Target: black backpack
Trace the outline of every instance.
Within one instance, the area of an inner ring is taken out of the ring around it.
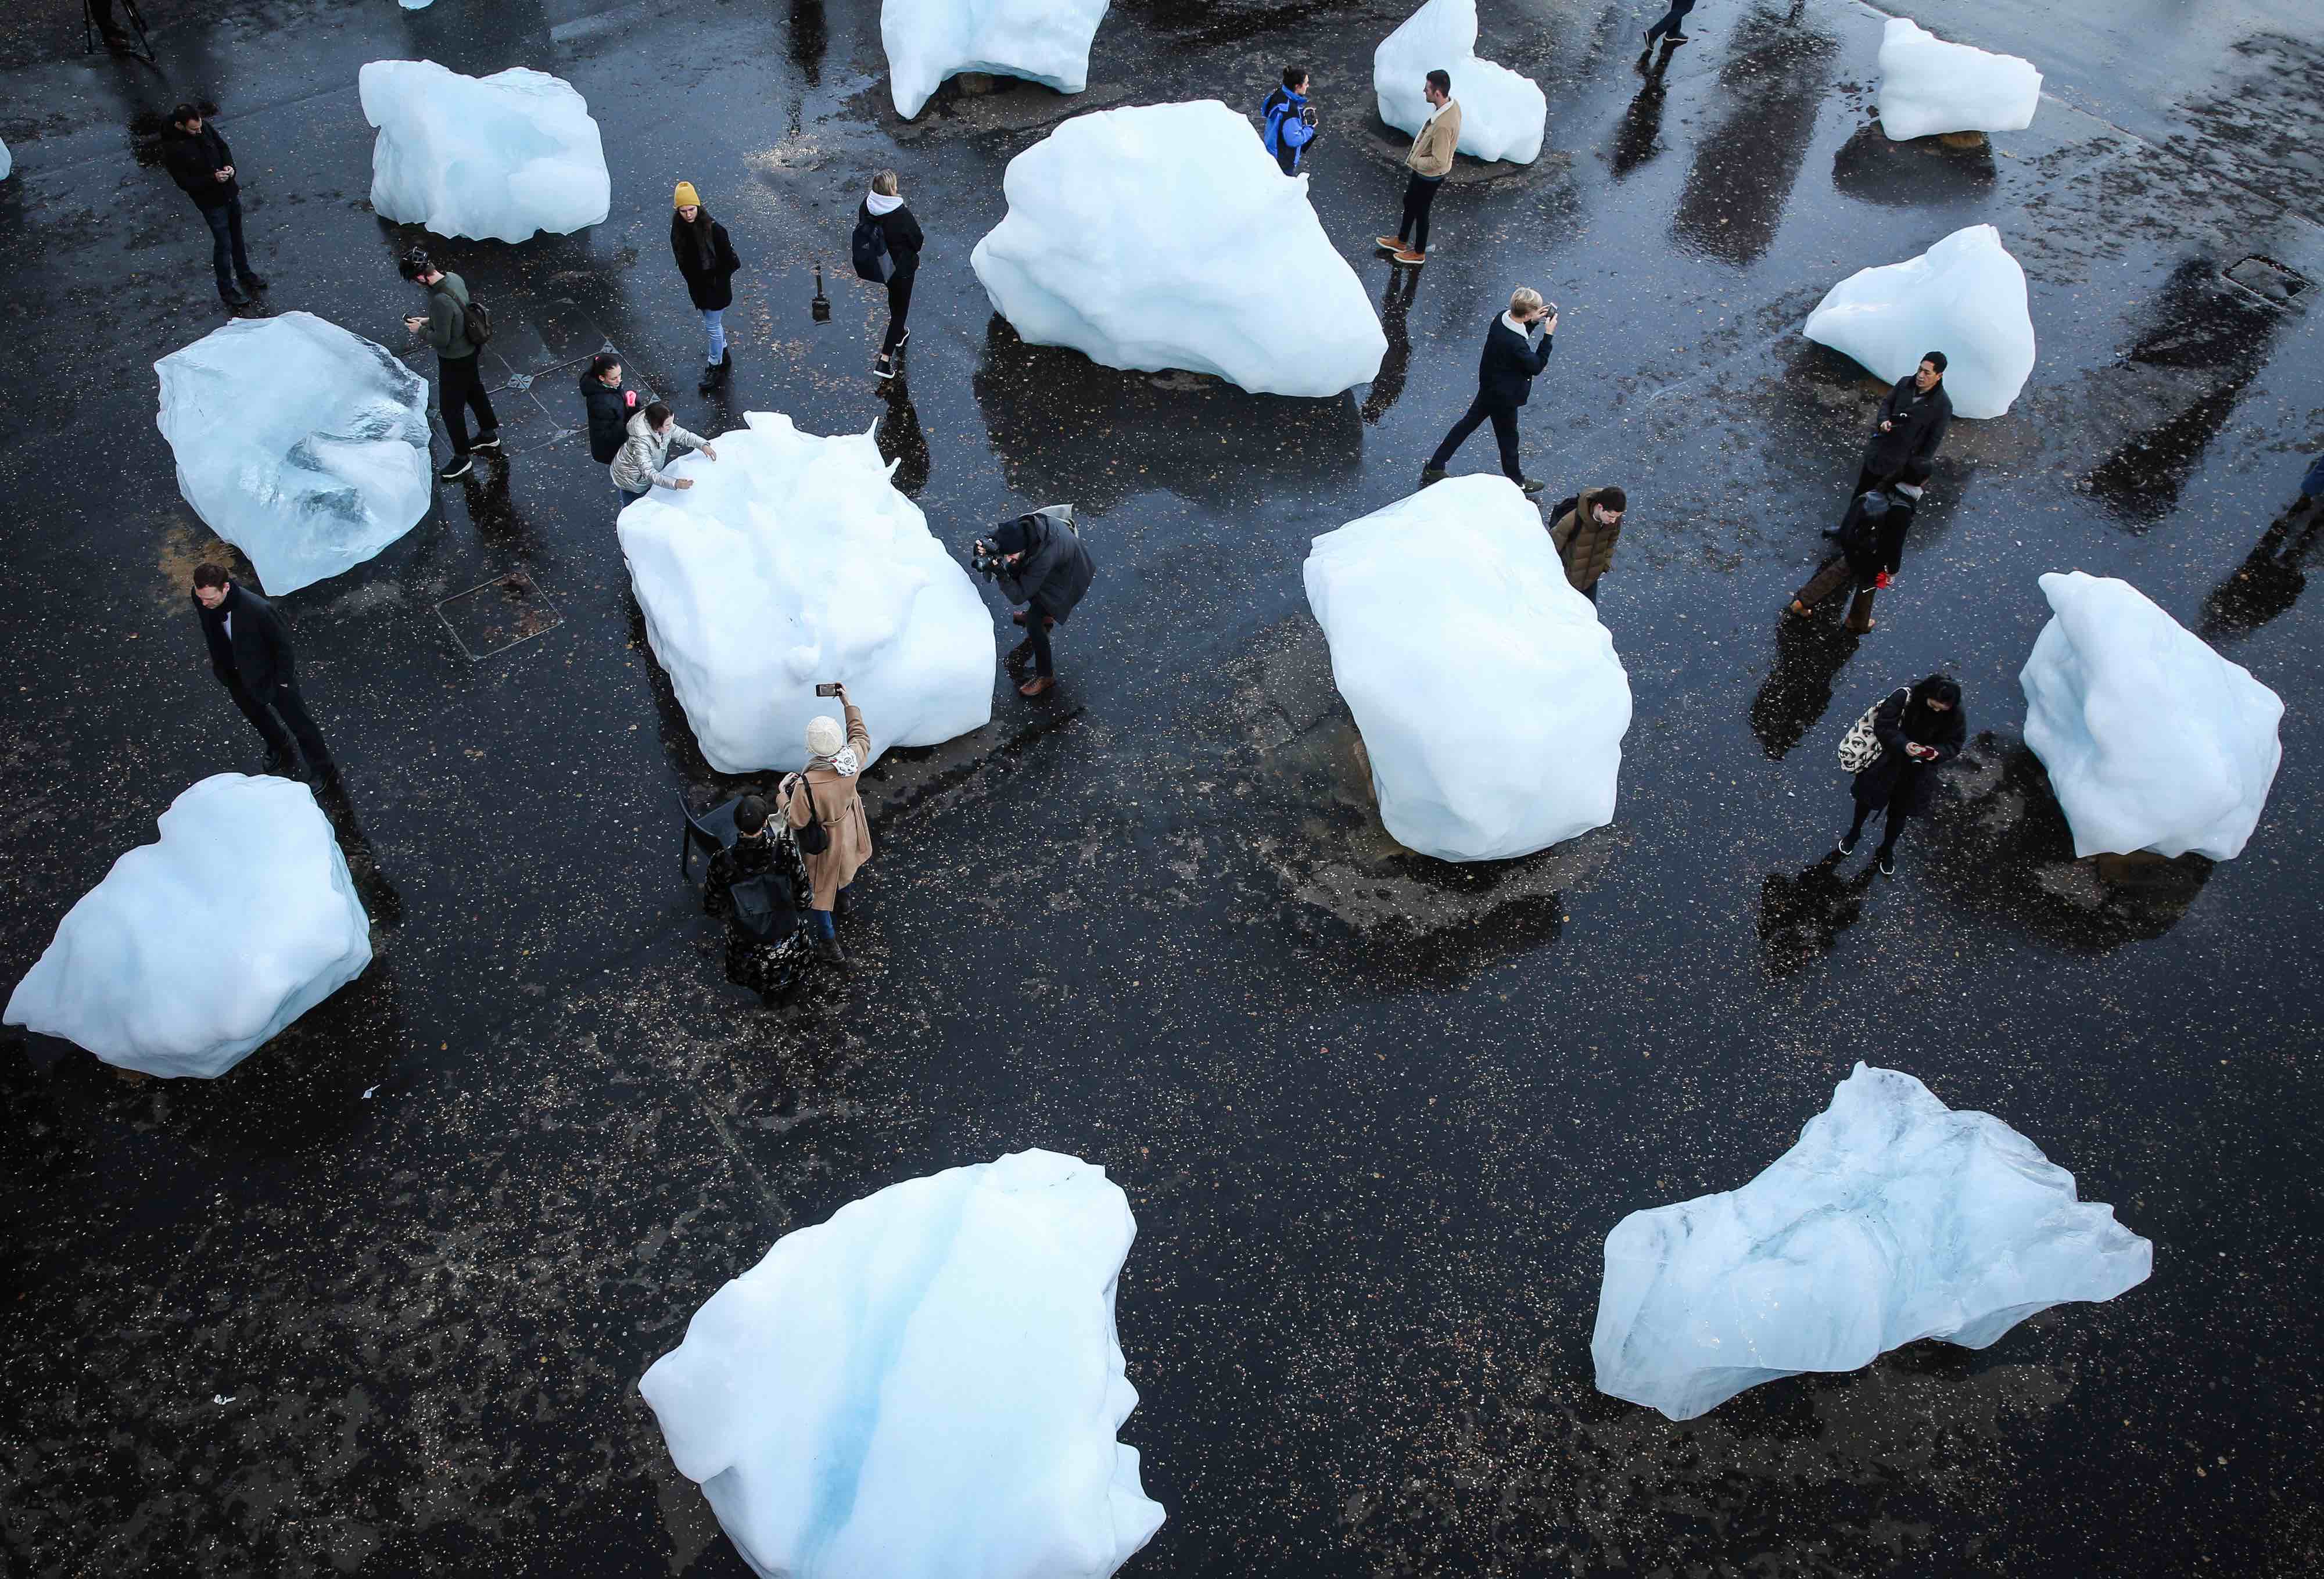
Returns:
[[[820,855],[829,848],[830,837],[828,831],[821,823],[813,795],[811,783],[803,773],[797,776],[798,786],[807,794],[809,814],[807,822],[794,830],[794,839],[798,848],[807,855]]]
[[[479,299],[471,294],[465,305],[461,303],[447,291],[443,291],[461,312],[463,322],[462,334],[471,346],[480,347],[488,343],[493,333],[490,311]]]
[[[895,260],[888,249],[885,229],[877,217],[871,215],[867,208],[860,213],[853,233],[852,246],[853,266],[859,277],[868,282],[885,283],[891,280],[896,271]]]
[[[728,886],[736,927],[755,942],[776,943],[790,935],[798,926],[797,894],[787,874],[770,870],[737,880]]]

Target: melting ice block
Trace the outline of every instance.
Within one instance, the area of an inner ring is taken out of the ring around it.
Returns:
[[[49,948],[16,987],[0,1020],[76,1043],[107,1063],[159,1076],[216,1078],[361,973],[373,958],[368,921],[328,820],[305,786],[291,780],[228,773],[202,780],[183,792],[159,819],[160,843],[133,848],[65,915]]]
[[[1904,140],[1945,133],[2015,131],[2029,127],[2038,107],[2043,75],[2026,60],[1942,42],[1908,19],[1900,17],[1886,22],[1877,61],[1882,76],[1878,97],[1879,120],[1885,134],[1892,140]]]
[[[991,618],[964,568],[931,534],[920,509],[893,487],[871,432],[830,438],[801,434],[786,415],[748,412],[745,428],[716,436],[717,461],[689,452],[664,469],[694,481],[690,491],[660,488],[621,511],[617,531],[650,638],[710,764],[724,773],[802,767],[804,726],[816,714],[837,716],[837,704],[814,695],[817,683],[843,680],[865,716],[875,757],[890,746],[936,745],[989,722],[996,660]]]
[[[1633,709],[1627,675],[1591,604],[1570,586],[1536,507],[1505,477],[1476,476],[1450,479],[1314,540],[1304,570],[1307,598],[1329,641],[1333,675],[1363,738],[1384,824],[1405,846],[1446,860],[1474,861],[1524,855],[1612,820],[1621,745]]]
[[[2282,699],[2243,667],[2222,657],[2126,582],[2078,572],[2043,574],[2039,583],[2053,611],[2019,678],[2028,701],[2025,742],[2043,762],[2072,831],[2077,856],[2152,849],[2170,858],[2192,851],[2219,861],[2238,855],[2255,829],[2281,761]]]
[[[412,528],[428,512],[432,499],[426,382],[380,346],[305,311],[290,311],[272,318],[233,320],[153,365],[160,378],[159,429],[172,448],[181,494],[212,531],[248,556],[267,595],[279,596],[340,573],[374,557]]]
[[[13,157],[4,141],[0,141],[0,180],[5,180],[13,171]]]
[[[1991,224],[1955,231],[1919,255],[1893,265],[1866,268],[1834,286],[1805,321],[1804,336],[1851,357],[1891,383],[1913,373],[1928,350],[1942,350],[1949,361],[1943,382],[1957,415],[1978,420],[2004,415],[2024,387],[2036,359],[2024,273]]]
[[[1183,369],[1214,374],[1253,392],[1328,397],[1374,377],[1386,353],[1386,337],[1362,283],[1328,240],[1307,199],[1307,177],[1285,178],[1248,120],[1214,100],[1104,111],[1073,118],[1010,162],[1004,180],[1008,215],[975,245],[971,263],[996,309],[1030,343],[1072,346],[1104,365],[1134,370]]]
[[[1545,132],[1547,108],[1545,92],[1531,79],[1506,67],[1477,58],[1474,51],[1480,31],[1476,0],[1429,0],[1375,48],[1374,85],[1379,114],[1389,125],[1416,136],[1432,112],[1422,92],[1429,70],[1444,69],[1452,79],[1452,94],[1463,114],[1456,152],[1482,160],[1530,163],[1539,156]]]
[[[1885,1352],[1928,1336],[1981,1350],[2024,1319],[2061,1302],[2109,1300],[2150,1275],[2153,1246],[2116,1222],[2108,1205],[2077,1202],[2074,1178],[2006,1123],[1984,1113],[1950,1111],[1913,1076],[1858,1064],[1790,1150],[1742,1188],[1628,1215],[1609,1233],[1592,1350],[1599,1390],[1688,1420],[1755,1385],[1803,1372],[1859,1370]]]
[[[1105,1579],[1144,1545],[1164,1521],[1164,1510],[1142,1493],[1138,1452],[1114,1436],[1137,1403],[1115,1331],[1115,1285],[1136,1228],[1124,1195],[1097,1166],[1036,1149],[890,1186],[779,1241],[758,1265],[723,1287],[691,1317],[683,1344],[651,1365],[640,1384],[679,1471],[698,1483],[739,1552],[762,1579]]]
[[[891,94],[899,115],[915,117],[944,80],[958,73],[974,71],[1028,79],[1072,95],[1086,88],[1089,51],[1095,32],[1109,6],[1109,0],[884,0],[881,19],[881,41],[890,63]]]
[[[538,232],[567,234],[604,221],[610,210],[610,180],[598,129],[582,96],[562,78],[518,67],[480,78],[461,75],[432,61],[388,60],[365,63],[359,73],[360,100],[367,121],[377,128],[371,201],[377,214],[394,221],[420,223],[436,235],[520,242]]]

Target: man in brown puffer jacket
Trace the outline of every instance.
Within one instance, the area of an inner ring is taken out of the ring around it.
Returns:
[[[1618,485],[1586,489],[1561,507],[1554,517],[1551,531],[1552,541],[1562,560],[1571,585],[1594,604],[1597,600],[1597,583],[1610,567],[1628,503],[1625,493]]]

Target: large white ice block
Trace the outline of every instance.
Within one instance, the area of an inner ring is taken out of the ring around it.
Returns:
[[[1531,79],[1506,67],[1477,58],[1474,51],[1480,31],[1476,0],[1429,0],[1375,48],[1374,85],[1379,114],[1389,125],[1416,136],[1432,112],[1422,90],[1430,69],[1444,69],[1452,78],[1452,96],[1462,112],[1457,152],[1482,160],[1530,163],[1539,156],[1545,133],[1547,107],[1544,90]]]
[[[881,16],[881,39],[890,65],[891,96],[899,116],[915,117],[944,80],[964,71],[1027,78],[1072,95],[1086,88],[1089,51],[1096,31],[1109,6],[1109,0],[884,0]]]
[[[758,1265],[723,1287],[691,1317],[683,1344],[651,1365],[640,1385],[679,1472],[697,1482],[741,1555],[765,1579],[1106,1579],[1153,1536],[1165,1512],[1141,1491],[1139,1453],[1115,1437],[1138,1401],[1115,1332],[1115,1285],[1136,1228],[1124,1195],[1097,1166],[1036,1149],[890,1186],[779,1241]]]
[[[2038,107],[2043,75],[2026,60],[1943,42],[1904,17],[1886,22],[1877,61],[1882,75],[1877,111],[1884,134],[1894,141],[1948,133],[2014,131],[2029,127]]]
[[[2006,1123],[1985,1113],[1950,1110],[1913,1076],[1858,1064],[1790,1150],[1742,1188],[1629,1214],[1609,1234],[1592,1352],[1599,1390],[1688,1420],[1755,1385],[1804,1372],[1859,1370],[1885,1352],[1928,1336],[1979,1350],[2024,1319],[2062,1302],[2107,1300],[2147,1279],[2153,1248],[2115,1221],[2108,1205],[2077,1202],[2074,1178]]]
[[[804,765],[804,726],[816,714],[837,715],[836,704],[814,694],[817,683],[843,680],[864,714],[876,757],[890,747],[938,744],[989,722],[997,659],[991,619],[964,568],[931,533],[920,508],[893,487],[872,432],[825,438],[800,433],[787,415],[747,412],[746,427],[715,437],[716,461],[689,451],[664,469],[695,483],[689,491],[659,488],[621,511],[617,531],[652,646],[711,765],[729,774]]]
[[[2031,374],[2036,354],[2024,273],[1990,224],[1956,230],[1920,255],[1892,265],[1865,268],[1832,287],[1804,323],[1804,337],[1840,351],[1891,383],[1913,373],[1927,351],[1942,351],[1949,360],[1943,382],[1956,415],[1978,420],[2005,415]]]
[[[172,448],[180,493],[207,525],[250,559],[264,593],[280,596],[373,559],[426,515],[432,498],[427,383],[380,346],[303,310],[267,318],[233,320],[153,365],[161,381],[157,426]]]
[[[2071,829],[2077,857],[2151,849],[2171,858],[2192,851],[2219,861],[2238,855],[2254,830],[2280,764],[2282,700],[2240,665],[2227,660],[2126,581],[2078,572],[2043,574],[2039,583],[2053,611],[2019,677],[2029,704],[2024,739],[2043,762]]]
[[[377,129],[371,200],[379,216],[399,222],[418,222],[439,235],[520,242],[540,231],[563,235],[604,221],[610,210],[610,180],[598,128],[582,95],[559,78],[518,67],[480,78],[461,75],[432,61],[384,60],[365,63],[359,73],[360,99],[367,121]]]
[[[1362,735],[1384,825],[1406,846],[1444,860],[1472,861],[1521,856],[1612,820],[1621,750],[1633,707],[1626,672],[1591,604],[1570,586],[1536,506],[1502,476],[1473,476],[1450,479],[1315,539],[1303,571],[1308,600],[1329,641],[1333,676]]]
[[[372,959],[369,924],[329,822],[305,785],[290,780],[226,773],[202,780],[183,792],[159,818],[160,842],[131,849],[64,917],[51,945],[10,996],[4,1022],[69,1040],[110,1064],[159,1076],[217,1077],[361,973]]]
[[[1028,343],[1073,346],[1103,365],[1137,370],[1182,369],[1215,374],[1254,392],[1328,397],[1376,376],[1387,340],[1364,286],[1331,244],[1308,201],[1307,176],[1285,177],[1248,119],[1213,100],[1105,111],[1074,118],[1009,162],[1003,184],[1009,213],[974,248],[971,263],[994,305]]]

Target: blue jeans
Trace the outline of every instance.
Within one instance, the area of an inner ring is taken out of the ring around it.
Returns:
[[[237,195],[218,205],[201,208],[200,211],[214,237],[214,266],[218,291],[222,298],[237,294],[236,279],[254,275],[244,247],[242,212]]]
[[[811,927],[817,937],[825,941],[835,941],[836,936],[835,914],[833,910],[810,908],[807,913]],[[838,896],[843,900],[852,887],[852,882],[839,890]]]
[[[2306,473],[2301,485],[2301,492],[2303,496],[2324,495],[2324,454],[2320,454]]]
[[[719,365],[724,359],[728,346],[723,325],[723,309],[698,309],[707,335],[706,364],[712,365]]]
[[[1685,17],[1693,8],[1695,0],[1672,0],[1670,11],[1648,31],[1646,37],[1650,46],[1656,36],[1665,33],[1683,36],[1683,23]]]

